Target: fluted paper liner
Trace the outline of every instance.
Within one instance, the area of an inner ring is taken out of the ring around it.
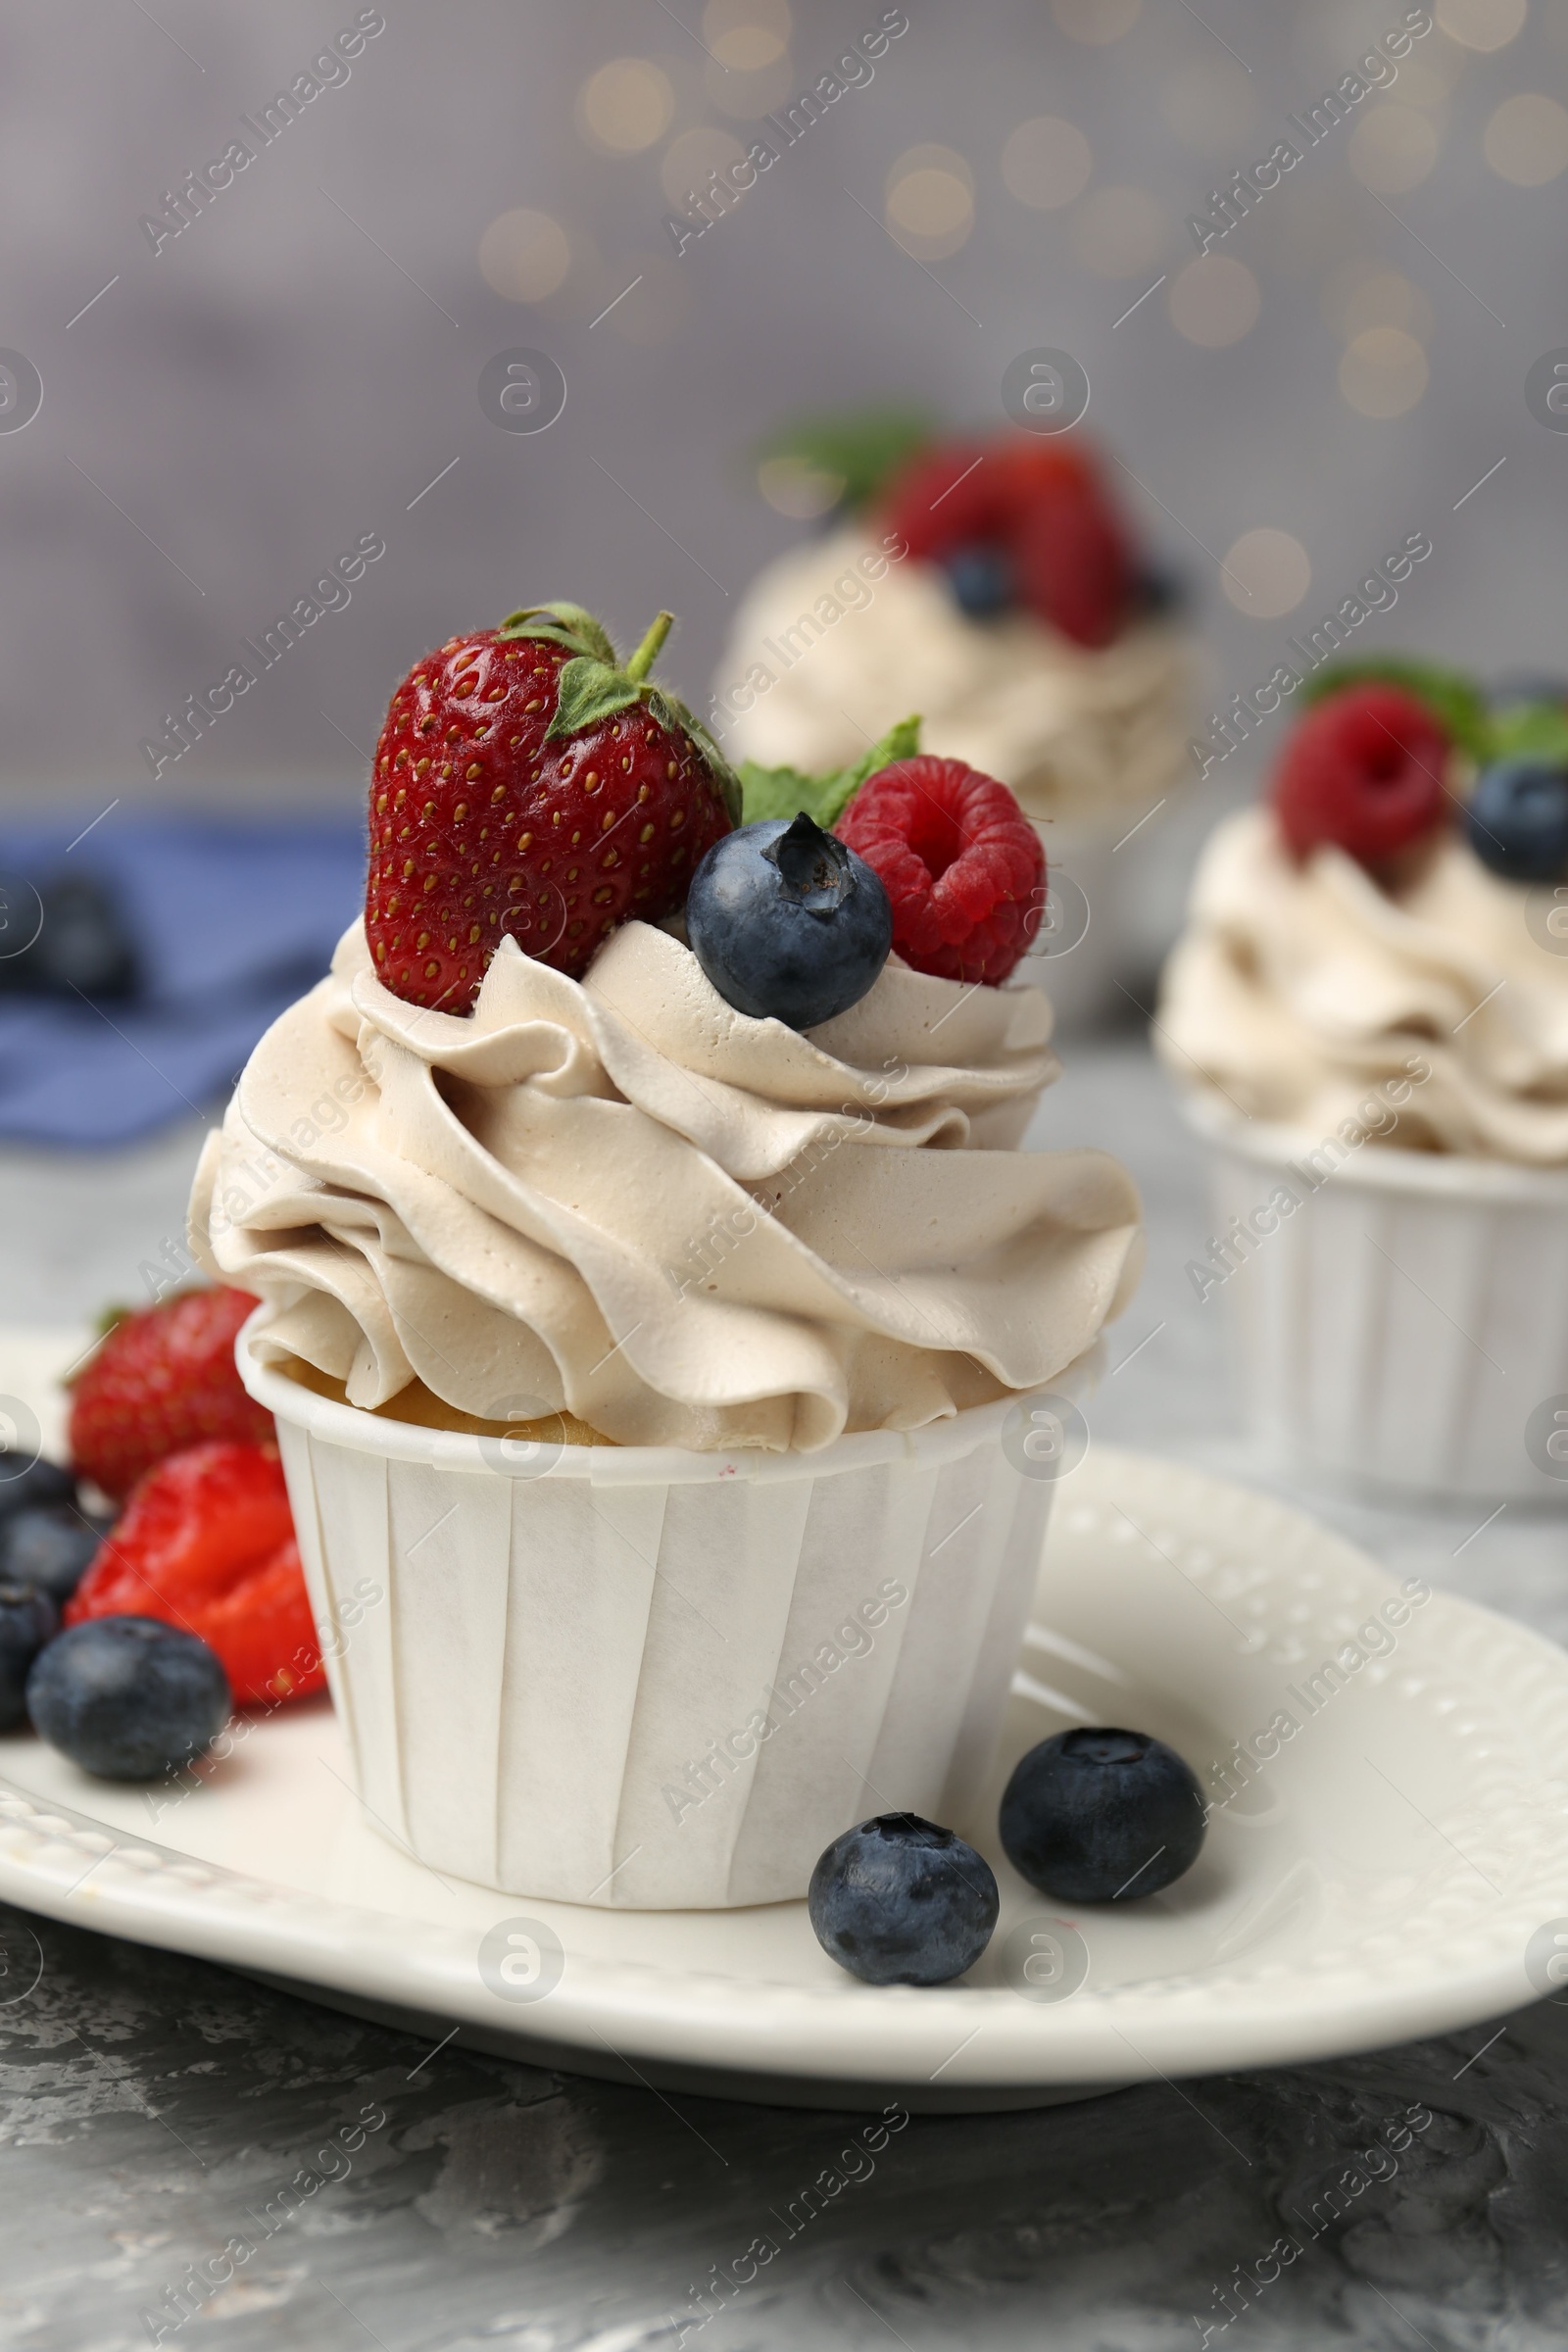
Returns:
[[[1287,1186],[1300,1200],[1206,1298],[1228,1320],[1236,1384],[1254,1433],[1275,1457],[1303,1475],[1326,1473],[1351,1485],[1472,1502],[1568,1503],[1568,1483],[1548,1476],[1530,1454],[1526,1437],[1533,1410],[1568,1389],[1568,1174],[1452,1153],[1416,1152],[1364,1143],[1312,1189],[1315,1175],[1333,1164],[1321,1138],[1235,1118],[1190,1098],[1188,1120],[1210,1143],[1213,1238],[1222,1239]]]
[[[857,1434],[810,1454],[565,1446],[539,1476],[509,1475],[479,1438],[414,1427],[325,1399],[258,1361],[241,1336],[238,1360],[248,1390],[273,1411],[311,1596],[368,1819],[429,1866],[511,1893],[630,1908],[722,1907],[801,1897],[820,1850],[867,1813],[909,1809],[948,1824],[961,1823],[988,1767],[1039,1561],[1054,1483],[1013,1468],[1001,1438],[1023,1398],[1006,1398],[916,1431]]]

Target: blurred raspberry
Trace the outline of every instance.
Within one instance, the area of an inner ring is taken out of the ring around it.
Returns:
[[[1375,683],[1353,686],[1327,697],[1304,715],[1286,744],[1273,783],[1273,804],[1287,844],[1298,858],[1332,842],[1365,865],[1378,865],[1432,829],[1445,816],[1445,776],[1450,750],[1449,736],[1427,705],[1398,687]]]

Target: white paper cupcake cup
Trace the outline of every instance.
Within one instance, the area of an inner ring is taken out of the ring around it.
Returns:
[[[369,1820],[430,1867],[512,1893],[628,1908],[726,1907],[800,1897],[820,1851],[849,1825],[874,1811],[910,1810],[952,1825],[961,1821],[989,1765],[1036,1575],[1054,1484],[1054,1448],[1030,1432],[1038,1397],[1003,1400],[912,1433],[856,1434],[812,1454],[701,1454],[680,1449],[518,1446],[384,1419],[318,1396],[256,1356],[247,1326],[237,1350],[245,1387],[275,1415],[296,1528],[332,1688]]]
[[[1210,1310],[1227,1314],[1237,1387],[1255,1436],[1286,1469],[1399,1495],[1479,1503],[1568,1504],[1568,1173],[1365,1143],[1354,1151],[1304,1133],[1244,1120],[1190,1097],[1186,1116],[1211,1148],[1212,1235],[1234,1266],[1208,1287],[1201,1271],[1222,1269],[1222,1255],[1199,1253],[1189,1268]]]

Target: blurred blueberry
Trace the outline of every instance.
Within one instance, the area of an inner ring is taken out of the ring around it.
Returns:
[[[1139,567],[1134,590],[1134,604],[1146,614],[1158,616],[1174,613],[1184,609],[1191,601],[1191,587],[1187,576],[1176,567],[1156,563],[1145,563]]]
[[[41,1505],[75,1504],[77,1497],[77,1484],[74,1474],[67,1467],[42,1458],[24,1457],[20,1464],[11,1452],[0,1446],[0,1522],[16,1512]]]
[[[110,1780],[151,1780],[204,1752],[231,1711],[228,1678],[215,1652],[201,1639],[145,1616],[97,1618],[69,1628],[39,1652],[26,1682],[26,1704],[39,1735],[86,1771]]]
[[[102,1542],[106,1527],[65,1504],[30,1506],[0,1519],[0,1583],[42,1590],[61,1607],[71,1597]]]
[[[1004,549],[993,543],[975,543],[955,549],[942,559],[956,603],[965,614],[974,618],[990,618],[1013,604],[1015,592],[1011,563]]]
[[[1469,842],[1479,859],[1499,877],[1518,882],[1552,882],[1568,874],[1568,776],[1560,767],[1523,759],[1500,761],[1483,770],[1477,780],[1465,814]]]
[[[58,1610],[48,1594],[36,1589],[0,1582],[0,1731],[10,1731],[25,1721],[26,1714],[25,1692],[28,1675],[36,1656],[58,1631]]]

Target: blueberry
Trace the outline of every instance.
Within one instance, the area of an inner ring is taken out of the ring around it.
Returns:
[[[0,1583],[37,1588],[61,1605],[71,1597],[103,1540],[104,1528],[64,1503],[27,1507],[0,1520]]]
[[[1160,616],[1178,612],[1190,602],[1190,588],[1186,575],[1173,567],[1155,564],[1145,564],[1137,574],[1134,593],[1136,605],[1148,614]]]
[[[1494,873],[1518,882],[1553,882],[1568,872],[1568,774],[1557,766],[1522,759],[1501,761],[1480,772],[1466,813],[1467,836],[1476,855]]]
[[[18,903],[40,907],[42,920],[32,939],[0,961],[0,988],[14,992],[51,994],[74,1002],[121,999],[135,995],[140,977],[136,952],[115,895],[103,882],[88,874],[65,874],[42,884],[35,895],[27,885],[9,878],[4,891]]]
[[[1109,1729],[1074,1729],[1039,1743],[1022,1758],[1009,1779],[1001,1806],[1000,1833],[1004,1851],[1017,1872],[1041,1892],[1069,1903],[1134,1899],[1154,1892],[1182,1875],[1196,1861],[1205,1835],[1204,1807],[1199,1783],[1187,1763],[1166,1744],[1147,1734]]]
[[[214,1651],[202,1640],[151,1618],[121,1616],[95,1619],[70,1627],[41,1651],[26,1682],[26,1706],[42,1737],[86,1771],[109,1780],[152,1780],[202,1753],[230,1715],[231,1699],[226,1674]]]
[[[12,1730],[26,1718],[25,1691],[29,1671],[36,1656],[58,1632],[58,1609],[48,1594],[35,1589],[0,1583],[0,1730]]]
[[[35,1459],[0,1446],[0,1522],[19,1511],[36,1506],[76,1504],[78,1485],[73,1473],[61,1465],[41,1458]]]
[[[913,1815],[895,1813],[869,1820],[841,1836],[821,1855],[812,1873],[808,1898],[810,1923],[825,1951],[851,1974],[872,1984],[935,1984],[947,1982],[970,1968],[985,1949],[997,1922],[1000,1898],[995,1878],[984,1858],[952,1832]]]
[[[992,543],[973,543],[954,549],[942,561],[956,604],[967,616],[988,619],[1004,610],[1016,600],[1012,564],[1004,549]]]
[[[709,981],[734,1008],[754,1018],[775,1017],[796,1030],[809,1029],[843,1012],[866,995],[881,971],[892,945],[893,915],[883,884],[870,866],[803,811],[792,820],[769,818],[730,832],[709,850],[693,877],[685,911],[690,944]]]

